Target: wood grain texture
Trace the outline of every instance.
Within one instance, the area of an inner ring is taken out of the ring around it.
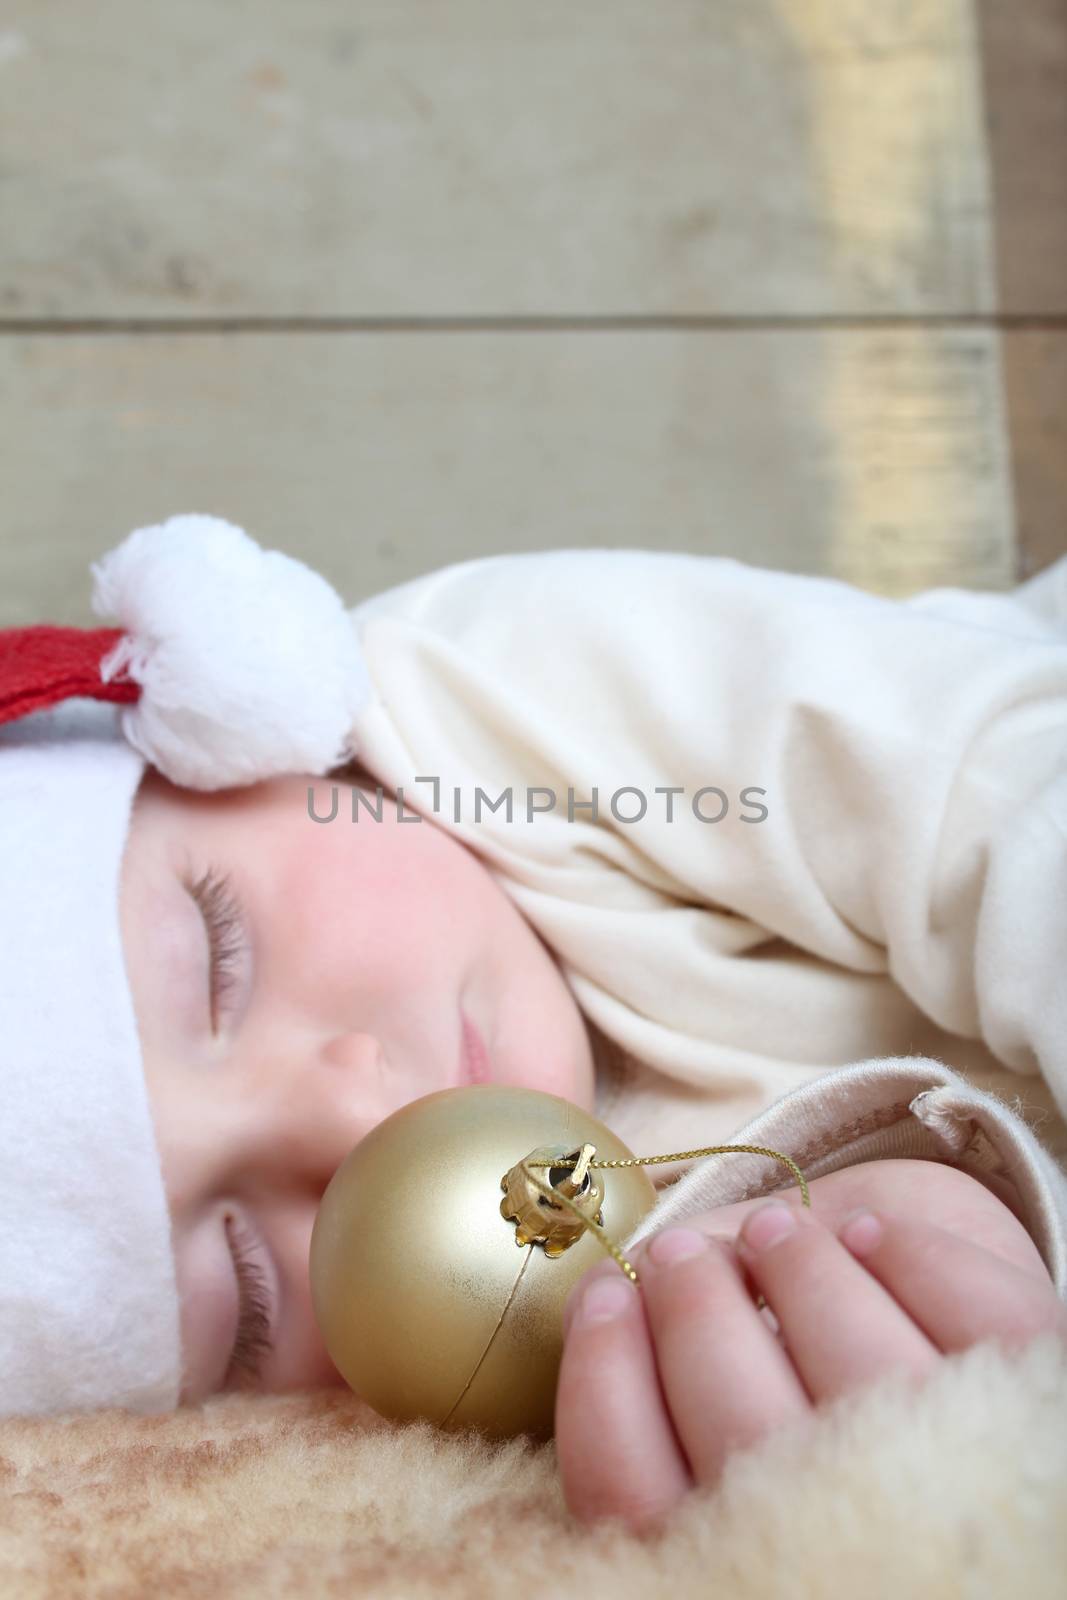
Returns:
[[[1019,581],[1036,573],[1067,552],[1067,329],[1014,329],[1002,337],[1002,363],[1010,428],[1017,525]]]
[[[998,304],[1002,314],[1032,319],[1033,326],[1007,327],[1002,336],[1002,360],[1017,528],[1019,578],[1031,576],[1067,551],[1067,250],[1067,0],[1031,0],[1023,7],[1006,0],[976,0],[994,204]]]
[[[481,0],[375,0],[354,10],[334,0],[237,0],[146,11],[129,0],[100,0],[89,12],[73,0],[8,0],[0,30],[0,302],[6,513],[0,560],[0,620],[87,620],[87,562],[133,527],[182,509],[212,509],[313,563],[353,599],[437,565],[503,550],[613,544],[713,551],[792,570],[830,573],[888,594],[949,582],[996,588],[1014,577],[1014,516],[1003,425],[990,196],[971,0],[736,0],[503,8]],[[583,327],[583,319],[663,317],[660,327]],[[483,328],[426,328],[432,318],[480,319]],[[522,332],[508,319],[550,318]]]
[[[976,0],[996,225],[995,242],[999,311],[1048,317],[1067,313],[1067,0]]]
[[[951,581],[994,588],[1011,581],[1013,566],[996,335],[979,329],[615,334],[228,335],[15,337],[0,342],[0,436],[5,440],[8,537],[0,548],[0,621],[90,621],[88,565],[132,528],[182,510],[215,512],[321,569],[349,602],[438,565],[495,552],[589,544],[705,551],[796,571],[826,572],[889,594]]]
[[[232,0],[147,8],[131,0],[5,0],[0,55],[4,130],[0,172],[0,316],[66,318],[229,315],[596,314],[624,312],[825,315],[991,312],[994,302],[986,169],[970,0],[920,0],[872,6],[868,0],[623,0],[577,7],[567,0],[504,7],[487,0],[373,0],[352,8],[331,0]]]

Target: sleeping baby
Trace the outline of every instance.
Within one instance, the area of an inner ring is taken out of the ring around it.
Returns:
[[[440,569],[344,611],[320,578],[213,518],[179,518],[131,536],[96,572],[124,629],[85,630],[84,658],[65,630],[18,629],[0,653],[0,800],[7,851],[2,915],[12,956],[0,1006],[14,1069],[8,1075],[9,1187],[42,1203],[2,1233],[4,1409],[21,1415],[108,1405],[159,1411],[234,1387],[277,1392],[340,1382],[312,1317],[307,1253],[318,1204],[335,1170],[368,1130],[411,1099],[479,1080],[541,1088],[593,1111],[640,1156],[742,1142],[786,1151],[809,1179],[811,1209],[781,1163],[737,1152],[651,1169],[660,1200],[623,1247],[640,1271],[640,1291],[606,1257],[571,1292],[557,1399],[556,1444],[567,1503],[581,1520],[616,1514],[652,1527],[691,1485],[715,1481],[728,1454],[894,1366],[914,1374],[986,1337],[1018,1342],[1067,1326],[1067,1181],[1059,1164],[1066,1094],[1067,559],[1008,596],[932,590],[903,602],[717,557],[604,549],[493,557]],[[240,637],[239,596],[254,596],[252,634],[270,669],[225,682],[225,647],[150,652],[186,615]],[[203,688],[174,688],[193,659],[210,662]],[[289,677],[308,676],[306,701],[286,701]]]

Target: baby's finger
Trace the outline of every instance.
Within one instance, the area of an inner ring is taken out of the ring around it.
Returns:
[[[1067,1308],[1059,1298],[1050,1277],[1042,1279],[978,1245],[937,1226],[885,1213],[862,1210],[843,1222],[838,1235],[865,1268],[886,1289],[942,1353],[961,1351],[983,1339],[995,1337],[1008,1346],[1021,1344],[1048,1330],[1067,1336]]]
[[[593,1270],[568,1301],[565,1341],[558,1379],[555,1412],[555,1437],[558,1462],[566,1503],[578,1521],[585,1523],[619,1515],[633,1532],[653,1531],[693,1482],[675,1435],[660,1387],[639,1291],[613,1262],[609,1272]]]
[[[654,1236],[637,1264],[660,1378],[673,1421],[698,1485],[717,1483],[728,1455],[755,1442],[770,1430],[811,1414],[811,1404],[783,1346],[756,1307],[729,1243],[724,1246],[698,1229],[678,1227]]]
[[[933,1370],[941,1358],[939,1350],[890,1294],[810,1210],[770,1201],[751,1212],[744,1222],[736,1246],[739,1257],[776,1316],[786,1348],[812,1402],[827,1400],[872,1381],[888,1370],[902,1368],[920,1379]]]

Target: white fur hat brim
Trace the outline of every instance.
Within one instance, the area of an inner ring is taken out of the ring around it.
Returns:
[[[179,1403],[182,1380],[180,1310],[167,1200],[121,942],[119,911],[120,874],[131,809],[146,764],[121,736],[115,708],[79,699],[0,729],[0,1013],[5,1028],[0,1043],[0,1415],[32,1415],[115,1406],[144,1413],[171,1410]]]

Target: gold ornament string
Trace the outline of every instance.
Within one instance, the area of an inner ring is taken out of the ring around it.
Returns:
[[[808,1187],[801,1169],[789,1156],[770,1148],[747,1145],[725,1145],[708,1147],[679,1153],[645,1158],[607,1159],[592,1158],[588,1163],[588,1168],[614,1168],[675,1162],[718,1153],[751,1153],[768,1156],[786,1164],[793,1172],[801,1189],[803,1206],[811,1207]],[[535,1167],[574,1168],[581,1157],[526,1160],[521,1164],[535,1186],[553,1203],[562,1202],[578,1217],[582,1224],[593,1232],[605,1249],[634,1284],[639,1285],[637,1272],[600,1225],[585,1215],[574,1201],[559,1190],[540,1181],[531,1170]]]

